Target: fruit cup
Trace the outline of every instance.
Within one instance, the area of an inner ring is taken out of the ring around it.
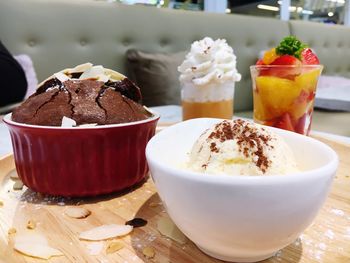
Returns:
[[[260,124],[276,127],[306,135],[308,135],[310,130],[311,124],[314,101],[318,79],[323,68],[323,65],[258,65],[250,67],[253,86],[254,112],[254,121]]]

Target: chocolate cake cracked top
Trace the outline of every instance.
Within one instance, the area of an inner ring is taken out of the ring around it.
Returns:
[[[21,123],[46,126],[61,126],[63,117],[70,118],[75,125],[92,124],[100,125],[124,123],[143,120],[153,116],[147,109],[142,106],[142,99],[140,89],[125,76],[117,72],[98,66],[94,66],[90,63],[86,63],[72,68],[63,70],[55,74],[40,84],[35,93],[31,96],[17,108],[12,112],[12,120]]]

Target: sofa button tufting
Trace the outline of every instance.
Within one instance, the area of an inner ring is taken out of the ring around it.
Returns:
[[[85,40],[80,40],[80,44],[81,46],[85,46],[87,43],[87,41]]]
[[[125,46],[126,46],[130,45],[131,41],[129,38],[126,38],[122,40],[122,44]]]
[[[32,47],[36,45],[36,42],[33,40],[29,40],[28,43],[29,46]]]
[[[245,46],[247,47],[251,47],[253,45],[253,41],[251,40],[247,40]]]
[[[163,47],[169,44],[169,40],[167,39],[161,39],[160,42],[160,46]]]

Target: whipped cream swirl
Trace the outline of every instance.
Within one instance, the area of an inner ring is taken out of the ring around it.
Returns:
[[[241,75],[237,72],[236,65],[236,57],[232,48],[227,43],[225,39],[218,39],[214,41],[212,38],[206,37],[199,41],[195,41],[191,46],[191,51],[187,54],[185,59],[182,64],[178,68],[178,70],[181,74],[179,79],[181,83],[192,83],[197,86],[203,86],[212,83],[221,83],[238,81],[241,79]]]

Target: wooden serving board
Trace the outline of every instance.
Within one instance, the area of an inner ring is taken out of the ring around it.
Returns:
[[[15,169],[12,154],[0,159],[0,200],[4,203],[0,210],[0,262],[45,262],[45,260],[38,259],[23,255],[13,249],[13,239],[8,234],[8,229],[12,227],[17,229],[16,235],[25,232],[34,231],[45,235],[50,245],[62,251],[65,256],[53,257],[47,262],[161,262],[192,263],[221,262],[203,254],[189,239],[184,245],[158,233],[157,223],[160,219],[168,216],[163,207],[151,179],[129,191],[113,195],[108,195],[97,198],[74,199],[46,197],[31,191],[25,187],[19,191],[12,190],[14,182],[9,176],[9,172]],[[273,257],[262,262],[350,262],[350,146],[318,138],[331,146],[338,153],[340,160],[340,165],[330,194],[324,206],[312,225],[293,243],[279,252]],[[124,243],[124,248],[112,254],[107,254],[105,249],[109,241],[102,241],[103,249],[95,255],[89,249],[89,242],[79,240],[77,235],[81,232],[103,224],[121,224],[136,217],[140,217],[149,221],[146,226],[134,229],[132,233],[122,238],[117,239]],[[79,205],[92,211],[91,215],[84,219],[73,219],[64,214],[65,208],[73,205]],[[146,258],[142,251],[146,247],[153,247],[156,255],[152,258]],[[34,220],[38,226],[33,230],[26,229],[27,220]]]

